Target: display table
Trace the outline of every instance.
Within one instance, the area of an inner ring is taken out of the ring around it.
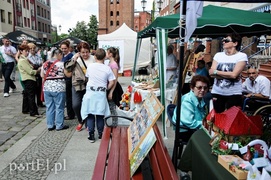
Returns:
[[[213,180],[235,180],[235,177],[229,173],[226,169],[217,162],[218,157],[212,154],[211,153],[211,146],[209,145],[210,139],[210,137],[203,131],[205,130],[199,130],[193,134],[188,143],[185,149],[181,159],[180,161],[179,168],[180,169],[185,172],[190,171],[192,171],[192,174],[193,180],[200,180],[204,179]]]

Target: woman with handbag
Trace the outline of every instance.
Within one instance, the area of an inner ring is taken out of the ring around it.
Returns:
[[[77,131],[81,131],[83,126],[84,122],[82,119],[80,111],[81,111],[82,100],[84,95],[86,91],[86,84],[87,80],[85,76],[88,65],[95,62],[95,61],[94,57],[90,54],[90,45],[86,42],[82,42],[78,44],[77,49],[79,52],[74,55],[70,62],[64,64],[65,69],[64,72],[66,77],[72,77],[72,102],[73,102],[72,106],[79,123],[76,128]],[[80,75],[79,73],[83,73],[83,78],[79,77]],[[78,73],[75,71],[81,71]],[[78,69],[76,68],[79,67]]]
[[[110,60],[109,65],[109,66],[113,72],[116,78],[116,79],[113,86],[108,92],[108,101],[110,109],[111,115],[117,115],[116,106],[120,106],[120,101],[122,100],[122,96],[123,92],[122,88],[118,81],[118,74],[120,58],[119,51],[118,49],[114,47],[111,47],[107,49],[107,58]],[[118,124],[118,120],[115,116],[113,119],[112,117],[112,126],[117,126]]]
[[[30,116],[41,117],[38,112],[38,110],[37,106],[35,102],[36,80],[36,76],[40,71],[40,67],[36,70],[34,70],[32,65],[27,58],[29,53],[30,49],[28,45],[20,45],[18,49],[20,52],[20,57],[18,61],[18,67],[23,85],[24,85],[23,101],[22,108],[22,113],[27,114],[25,113],[30,113]]]
[[[66,88],[64,72],[64,64],[65,63],[61,62],[62,56],[62,51],[59,49],[55,49],[52,53],[52,58],[44,63],[41,69],[41,76],[43,79],[43,86],[44,96],[46,107],[46,114],[47,126],[49,131],[56,129],[57,131],[67,129],[70,127],[66,125],[64,125],[64,113],[66,93],[65,90]]]

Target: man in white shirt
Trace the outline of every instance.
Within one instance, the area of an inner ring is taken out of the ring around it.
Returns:
[[[270,84],[270,80],[264,76],[263,75],[259,75],[258,70],[256,67],[252,66],[247,70],[248,78],[243,82],[242,87],[242,91],[245,97],[253,98],[253,97],[258,99],[259,98],[267,100],[270,99],[270,91],[271,87]],[[263,105],[258,103],[252,103],[256,105],[256,104],[260,105],[255,108],[257,108]],[[253,102],[247,102],[250,104]]]
[[[175,77],[176,76],[177,68],[177,61],[176,57],[173,53],[173,45],[172,47],[171,45],[167,47],[167,53],[168,53],[166,61],[166,81],[168,81],[171,77],[171,76]]]
[[[13,46],[10,45],[10,41],[7,37],[3,37],[5,38],[2,38],[3,45],[0,48],[0,50],[5,62],[2,63],[2,72],[5,79],[4,93],[4,97],[9,97],[9,88],[11,88],[12,93],[16,88],[15,84],[13,82],[10,77],[13,70],[15,64],[15,60],[16,50]]]

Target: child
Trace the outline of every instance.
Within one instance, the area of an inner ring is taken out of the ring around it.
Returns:
[[[89,139],[91,143],[95,143],[94,131],[95,133],[95,119],[97,124],[98,138],[101,140],[104,127],[104,116],[110,115],[109,105],[108,104],[106,92],[109,89],[111,89],[115,81],[115,77],[110,67],[104,64],[104,60],[106,56],[105,50],[101,49],[97,49],[95,56],[95,63],[90,64],[87,68],[86,77],[88,77],[88,81],[85,94],[82,101],[81,115],[83,120],[86,120],[89,133]]]

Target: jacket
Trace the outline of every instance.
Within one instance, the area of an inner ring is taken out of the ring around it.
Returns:
[[[76,91],[81,91],[86,89],[86,85],[87,79],[81,67],[77,61],[74,61],[72,58],[64,63],[64,67],[67,72],[72,72],[72,84]]]

